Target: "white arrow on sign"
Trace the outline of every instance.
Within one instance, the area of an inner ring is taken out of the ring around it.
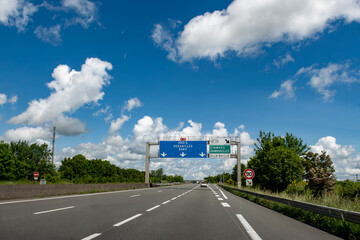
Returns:
[[[161,156],[164,157],[167,155],[164,151],[162,154],[161,152]]]
[[[183,151],[180,155],[180,156],[184,157],[186,155]]]
[[[202,157],[203,157],[207,154],[204,154],[202,151],[199,155]]]

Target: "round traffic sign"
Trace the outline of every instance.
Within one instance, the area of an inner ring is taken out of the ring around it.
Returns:
[[[38,172],[34,172],[34,178],[36,178],[40,175],[39,174]]]
[[[251,169],[246,169],[244,172],[244,177],[247,179],[253,179],[255,175],[255,172]]]

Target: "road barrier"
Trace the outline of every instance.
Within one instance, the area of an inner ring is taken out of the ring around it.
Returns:
[[[227,190],[231,189],[231,190],[251,195],[268,200],[287,205],[305,210],[335,218],[342,219],[351,222],[355,223],[360,224],[360,213],[358,212],[349,211],[335,208],[308,203],[284,198],[267,195],[235,188],[219,184],[219,186]]]

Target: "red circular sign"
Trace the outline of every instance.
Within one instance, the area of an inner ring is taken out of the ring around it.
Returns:
[[[244,177],[247,179],[253,179],[255,175],[255,172],[251,169],[246,169],[244,172]]]
[[[39,173],[38,172],[34,172],[34,177],[38,177],[39,175]]]

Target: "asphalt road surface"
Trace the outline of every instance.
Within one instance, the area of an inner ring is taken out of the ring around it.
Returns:
[[[212,184],[207,187],[201,188],[199,184],[188,184],[167,187],[89,194],[33,199],[9,201],[0,201],[0,240],[23,239],[49,240],[60,239],[88,240],[93,239],[147,239],[151,240],[202,239],[237,239],[258,240],[262,239],[281,240],[294,240],[298,239],[311,240],[325,240],[340,239],[332,235],[268,209],[234,195]]]

